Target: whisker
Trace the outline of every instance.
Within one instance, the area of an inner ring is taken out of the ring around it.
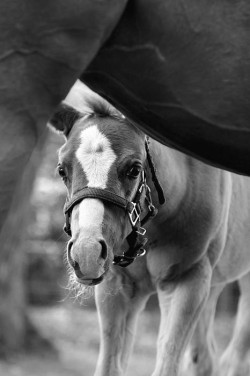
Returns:
[[[94,296],[94,287],[92,286],[87,286],[83,285],[78,282],[77,282],[75,274],[71,267],[68,264],[67,270],[68,268],[69,277],[67,287],[66,285],[65,290],[68,290],[68,294],[64,299],[71,298],[75,301],[77,301],[82,305],[89,299]]]

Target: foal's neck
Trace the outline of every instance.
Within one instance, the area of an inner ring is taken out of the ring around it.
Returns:
[[[163,210],[168,214],[166,215],[172,216],[178,209],[184,199],[186,195],[187,187],[187,170],[183,168],[187,157],[182,153],[174,149],[172,149],[150,138],[150,150],[156,169],[157,176],[162,186],[164,193],[166,201],[167,210]],[[157,192],[151,179],[150,178],[149,183],[152,192],[153,198],[155,204],[159,203],[158,202]],[[147,174],[150,175],[150,172]]]

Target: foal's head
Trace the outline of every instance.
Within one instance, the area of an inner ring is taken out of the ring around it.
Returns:
[[[133,201],[141,181],[142,172],[146,164],[145,135],[128,122],[121,114],[98,96],[91,95],[82,100],[82,111],[78,104],[77,110],[64,104],[60,107],[51,120],[51,124],[57,129],[63,132],[66,138],[66,142],[59,151],[58,171],[67,188],[69,201],[78,196],[84,187],[106,190],[124,198],[129,201]],[[73,203],[69,209],[70,215],[69,221],[71,232],[71,237],[67,249],[69,263],[74,270],[77,281],[86,285],[92,285],[100,283],[113,261],[115,253],[120,253],[122,243],[131,231],[131,224],[126,211],[111,202],[87,195],[82,199]],[[90,193],[95,190],[89,190]]]

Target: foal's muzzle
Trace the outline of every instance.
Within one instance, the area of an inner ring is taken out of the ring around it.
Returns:
[[[78,282],[87,285],[95,285],[101,282],[105,273],[105,266],[108,255],[107,246],[104,240],[93,242],[89,245],[85,243],[85,249],[81,245],[74,253],[74,243],[70,240],[67,246],[67,256],[68,262],[73,269]]]

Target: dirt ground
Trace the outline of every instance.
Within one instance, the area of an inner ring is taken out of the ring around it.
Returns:
[[[36,354],[29,354],[13,358],[6,362],[0,361],[0,376],[91,376],[93,375],[97,359],[99,344],[99,331],[96,311],[87,307],[78,307],[72,304],[61,304],[51,308],[33,308],[30,313],[32,320],[44,337],[51,341],[55,350],[47,351]],[[140,376],[145,376],[145,369],[148,376],[154,367],[155,357],[155,346],[159,321],[159,313],[147,311],[140,316],[136,342],[129,368],[127,375]],[[219,342],[220,347],[223,348],[228,341],[233,325],[233,319],[224,316],[216,320],[216,332]]]

